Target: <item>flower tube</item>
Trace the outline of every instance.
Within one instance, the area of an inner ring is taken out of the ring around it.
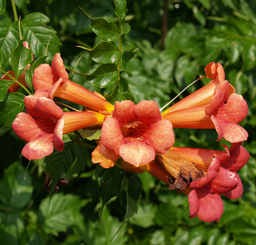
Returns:
[[[221,64],[212,62],[206,66],[205,70],[207,77],[212,79],[208,84],[191,94],[167,109],[162,114],[163,118],[171,121],[174,127],[179,128],[210,129],[215,128],[218,134],[218,140],[223,138],[232,143],[238,143],[247,140],[248,135],[247,131],[238,124],[240,122],[245,118],[248,113],[248,105],[242,96],[236,93],[232,86],[225,78],[224,70]]]
[[[37,67],[34,72],[33,77],[33,86],[36,92],[47,92],[49,98],[56,97],[70,101],[87,107],[93,110],[101,112],[106,114],[110,114],[113,110],[113,105],[107,101],[104,97],[99,94],[95,92],[91,92],[82,86],[76,83],[69,80],[68,74],[65,69],[63,61],[59,53],[56,53],[53,59],[51,66],[47,64],[42,64]]]

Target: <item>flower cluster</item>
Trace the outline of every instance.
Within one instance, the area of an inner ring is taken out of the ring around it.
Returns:
[[[97,146],[92,153],[92,162],[104,168],[109,168],[117,165],[127,171],[138,173],[146,171],[167,184],[171,190],[175,189],[188,195],[189,206],[191,217],[197,217],[206,222],[210,222],[219,220],[223,212],[222,196],[232,199],[242,197],[243,187],[238,171],[245,165],[249,158],[249,154],[241,144],[247,140],[248,134],[246,130],[238,124],[245,118],[248,112],[248,106],[242,96],[236,93],[234,88],[225,78],[224,68],[218,63],[209,63],[205,69],[206,77],[212,80],[209,83],[181,100],[161,113],[158,105],[155,101],[144,100],[136,104],[130,100],[118,101],[113,105],[97,92],[93,92],[70,80],[60,54],[55,54],[51,64],[41,64],[34,70],[33,81],[34,94],[26,96],[24,100],[25,111],[18,114],[13,122],[13,130],[21,138],[27,142],[22,151],[22,155],[30,160],[40,159],[49,155],[55,150],[62,151],[64,147],[63,135],[88,127],[96,127],[101,128],[101,135]],[[215,150],[174,146],[175,141],[174,128],[203,129],[215,129],[218,135],[217,140],[224,139],[231,144],[230,148],[226,147],[222,150]],[[58,98],[80,105],[84,106],[84,110],[80,111],[64,109],[58,105]],[[19,79],[25,85],[23,76]],[[4,76],[7,80],[9,73]]]

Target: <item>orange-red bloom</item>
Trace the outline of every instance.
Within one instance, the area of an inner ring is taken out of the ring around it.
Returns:
[[[82,86],[69,80],[68,73],[66,72],[64,64],[60,54],[56,53],[53,59],[51,66],[47,64],[42,64],[37,67],[34,72],[33,79],[33,86],[36,91],[47,93],[50,98],[57,97],[79,104],[87,107],[93,110],[99,111],[103,113],[110,114],[113,109],[113,105],[108,102],[105,98],[97,93],[88,90]]]
[[[223,195],[231,199],[235,199],[241,197],[243,190],[243,186],[240,178],[237,172],[239,170],[245,165],[249,158],[249,154],[241,144],[233,144],[230,150],[222,151],[196,148],[172,147],[169,151],[162,155],[161,154],[157,160],[158,164],[162,165],[172,178],[168,177],[170,182],[170,189],[177,189],[185,192],[189,192],[188,196],[190,209],[191,218],[197,216],[203,221],[208,222],[219,220],[223,212],[223,204],[220,195]],[[162,178],[166,174],[161,174]]]
[[[54,148],[59,151],[63,151],[64,145],[62,138],[63,134],[69,133],[82,128],[101,125],[105,116],[99,113],[93,111],[73,112],[64,112],[50,99],[42,96],[32,95],[25,97],[24,101],[26,109],[26,113],[22,112],[17,115],[12,125],[14,131],[19,137],[28,142],[22,150],[22,155],[28,159],[31,160],[39,159],[49,155],[53,152]]]
[[[248,113],[248,107],[246,102],[243,97],[235,92],[232,86],[225,78],[225,74],[221,64],[212,62],[206,66],[205,70],[207,77],[212,79],[208,84],[186,97],[163,112],[163,118],[170,120],[173,124],[174,127],[181,128],[210,129],[215,128],[218,134],[218,139],[223,138],[232,143],[241,142],[247,140],[248,134],[245,129],[238,125],[246,116]]]
[[[112,167],[120,156],[122,160],[136,167],[146,165],[155,159],[155,155],[157,154],[166,152],[174,143],[174,135],[171,123],[167,120],[162,120],[158,105],[153,101],[142,101],[136,105],[131,101],[128,100],[115,103],[115,109],[112,116],[105,119],[102,128],[100,143],[91,156],[94,163],[99,163],[104,167]]]
[[[26,96],[24,100],[25,105],[26,109],[26,113],[22,112],[18,114],[13,122],[12,126],[14,131],[19,137],[28,142],[22,149],[22,155],[30,160],[35,159],[39,159],[44,157],[52,153],[54,148],[60,151],[63,150],[62,132],[64,124],[63,115],[63,111],[52,100],[45,97],[31,96]]]

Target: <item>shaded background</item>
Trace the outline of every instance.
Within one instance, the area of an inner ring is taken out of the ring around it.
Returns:
[[[0,1],[0,55],[1,73],[10,69],[20,72],[19,62],[17,58],[19,54],[20,39],[27,40],[36,59],[32,67],[44,62],[50,62],[54,53],[60,51],[72,79],[88,88],[102,93],[111,101],[126,99],[131,99],[137,102],[143,99],[155,99],[162,106],[201,74],[205,65],[212,61],[221,62],[226,70],[226,77],[247,100],[249,107],[249,114],[242,124],[249,131],[249,140],[244,144],[252,156],[248,163],[240,172],[245,188],[243,198],[235,201],[225,200],[225,212],[219,223],[208,224],[189,218],[187,199],[185,195],[171,191],[163,184],[146,173],[139,175],[124,172],[117,167],[105,170],[90,163],[90,152],[95,146],[95,134],[90,138],[75,134],[67,137],[64,152],[54,154],[40,161],[28,162],[20,157],[19,153],[23,144],[10,130],[11,123],[17,112],[22,111],[23,91],[0,97],[0,150],[1,154],[0,207],[0,241],[10,244],[120,244],[256,244],[256,169],[255,165],[256,143],[254,138],[256,121],[256,105],[255,101],[256,89],[256,1],[220,0],[215,1],[205,0],[164,1],[144,0],[136,1],[128,0],[126,11],[124,1],[113,1],[92,0],[88,1],[50,0],[16,0],[17,11],[21,21],[14,21],[11,1]],[[186,130],[176,130],[176,145],[219,149],[215,131]],[[182,97],[203,85],[207,81],[200,81],[181,96]],[[69,181],[66,186],[59,182],[60,178]],[[32,73],[28,73],[27,78],[30,84]],[[46,178],[50,179],[46,185]]]

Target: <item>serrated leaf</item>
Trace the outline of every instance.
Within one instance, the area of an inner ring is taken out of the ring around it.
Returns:
[[[17,47],[19,38],[18,37],[18,32],[17,30],[12,23],[9,18],[5,17],[2,20],[0,16],[1,21],[0,22],[0,68],[2,64],[2,66],[6,66],[9,62],[9,59],[12,55],[16,47]]]
[[[119,222],[116,218],[112,217],[106,207],[104,207],[99,222],[89,223],[88,229],[85,232],[85,241],[89,244],[102,245],[100,244],[109,245],[122,245],[126,244],[127,240],[126,231],[126,224],[123,222]],[[97,236],[94,235],[97,234]]]
[[[103,42],[101,43],[100,43],[95,47],[91,53],[92,60],[97,63],[104,64],[109,64],[107,63],[116,64],[119,60],[120,53],[116,46],[113,42]]]
[[[24,19],[22,21],[23,39],[27,41],[33,53],[37,56],[52,56],[59,51],[60,42],[56,34],[56,31],[54,30],[50,27],[46,25],[48,23],[49,19],[48,17],[40,13],[33,13],[26,15]]]
[[[156,213],[156,207],[152,205],[148,204],[144,204],[139,206],[137,212],[130,218],[130,222],[135,225],[140,226],[144,228],[147,228],[153,225]]]
[[[44,199],[41,203],[39,208],[42,220],[42,227],[47,234],[51,234],[56,235],[60,232],[63,232],[70,228],[74,226],[78,226],[79,227],[83,219],[80,210],[86,203],[77,196],[69,194],[65,195],[61,193],[58,193]]]
[[[1,204],[9,208],[12,208],[17,209],[22,208],[30,201],[33,189],[32,185],[31,184],[31,179],[26,169],[18,162],[14,163],[9,168],[5,170],[4,177],[1,181],[0,184],[0,200]]]
[[[14,119],[19,112],[23,111],[24,107],[24,101],[23,103],[24,95],[18,92],[14,92],[16,93],[10,93],[7,98],[5,102],[1,105],[0,106],[0,127],[1,131],[3,129],[9,130]]]

